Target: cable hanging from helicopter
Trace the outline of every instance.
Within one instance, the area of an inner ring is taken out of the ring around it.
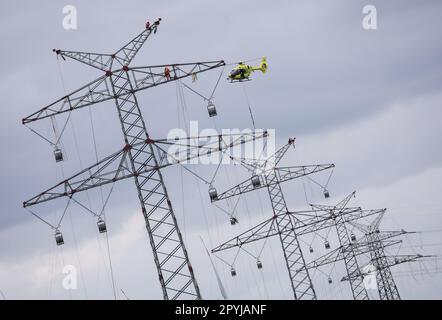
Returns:
[[[266,73],[268,68],[266,57],[262,57],[259,66],[253,66],[246,64],[242,61],[237,64],[231,71],[228,76],[227,80],[230,80],[230,83],[237,82],[241,82],[250,81],[251,74],[255,71],[261,71],[262,73]],[[256,128],[255,122],[252,110],[245,86],[243,84],[243,89],[251,119],[253,127]],[[255,59],[250,61],[257,60]]]

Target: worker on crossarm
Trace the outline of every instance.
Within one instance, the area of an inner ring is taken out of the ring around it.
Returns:
[[[166,80],[170,80],[171,76],[170,78],[170,69],[167,67],[165,67],[164,71],[164,75],[166,79]]]

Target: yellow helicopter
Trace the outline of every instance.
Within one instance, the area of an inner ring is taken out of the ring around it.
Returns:
[[[251,73],[255,71],[259,70],[263,73],[266,73],[268,66],[266,61],[266,57],[262,57],[260,65],[255,67],[247,65],[242,62],[239,62],[239,63],[230,73],[227,79],[231,81],[229,82],[239,82],[252,80],[250,78]]]

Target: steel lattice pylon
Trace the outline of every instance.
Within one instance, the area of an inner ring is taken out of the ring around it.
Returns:
[[[344,251],[349,249],[350,245],[345,246],[347,247],[340,247],[308,263],[307,265],[308,269],[317,268],[344,260]],[[389,256],[385,255],[383,256],[384,264],[376,269],[376,273],[380,271],[384,268],[390,268],[393,266],[404,263],[418,261],[416,260],[430,256],[425,256],[418,254],[413,255],[399,255]],[[382,244],[383,249],[401,244],[402,240],[393,240],[395,238],[410,232],[402,231],[379,231],[377,237],[376,241]],[[355,256],[371,255],[373,242],[368,237],[364,236],[365,237],[351,244]],[[349,276],[344,276],[341,281],[349,281],[349,279],[360,278],[368,276],[371,271],[363,271],[363,268],[355,271]],[[346,221],[350,223],[358,219],[354,219]],[[375,264],[374,260],[370,259],[369,263]]]
[[[305,267],[306,263],[299,242],[296,227],[297,219],[295,214],[290,214],[288,210],[280,184],[282,182],[298,178],[332,168],[334,164],[289,167],[276,167],[286,153],[288,149],[294,145],[294,139],[289,139],[288,143],[278,150],[269,159],[261,161],[257,160],[250,161],[242,159],[241,162],[246,166],[251,168],[256,173],[253,177],[226,191],[220,194],[215,201],[225,199],[265,187],[266,187],[269,195],[273,211],[273,218],[258,226],[257,229],[263,233],[257,234],[254,229],[250,230],[246,242],[256,241],[274,235],[278,235],[281,243],[292,290],[296,300],[303,299],[316,299],[316,295],[308,269]],[[242,244],[232,244],[228,242],[212,250],[212,253],[236,246],[242,246]]]
[[[393,277],[390,267],[388,265],[388,261],[385,255],[384,251],[384,247],[381,241],[377,240],[377,236],[369,236],[370,240],[370,254],[372,261],[376,268],[376,277],[379,295],[380,300],[400,300],[400,297],[398,289]]]
[[[376,269],[376,277],[379,296],[380,300],[401,300],[399,292],[390,268],[388,258],[385,253],[383,242],[379,240],[379,227],[382,219],[383,219],[385,212],[381,212],[369,225],[364,225],[360,223],[352,222],[350,224],[357,228],[365,234],[369,242],[371,260]]]
[[[291,232],[298,236],[302,236],[332,227],[336,227],[336,217],[338,214],[340,223],[347,223],[378,214],[386,209],[364,210],[359,207],[343,207],[334,214],[330,214],[330,208],[325,208],[313,208],[309,210],[289,212],[283,212],[279,215],[271,218],[244,232],[240,235],[214,248],[211,252],[218,252],[237,247],[241,248],[243,246],[253,242],[265,239],[282,234],[287,234]],[[356,245],[347,244],[346,247],[339,247],[323,257],[300,268],[310,269],[338,261],[343,260],[344,252],[353,251],[353,255],[360,255],[368,252],[369,248],[366,242],[361,242]],[[282,219],[288,220],[290,217],[294,224],[286,224],[282,226],[276,222]],[[388,234],[388,236],[382,235],[380,239],[385,240],[397,235]],[[387,246],[398,244],[397,240],[383,243]],[[304,270],[296,270],[299,273]]]
[[[310,205],[315,208],[318,209],[328,210],[334,222],[334,225],[336,229],[340,247],[345,249],[342,250],[343,258],[347,273],[348,276],[360,270],[353,244],[348,233],[345,221],[342,217],[341,211],[345,208],[350,200],[355,195],[355,191],[341,201],[336,206]],[[350,278],[350,285],[353,297],[356,300],[368,300],[369,298],[363,283],[363,278]]]
[[[371,259],[369,262],[375,265],[376,279],[379,295],[380,300],[399,300],[401,299],[396,285],[393,278],[391,268],[400,264],[412,262],[415,262],[423,258],[432,257],[430,256],[424,256],[420,254],[414,254],[412,255],[396,255],[390,256],[386,255],[382,256],[382,264],[376,262],[376,258]],[[372,242],[368,242],[366,245],[368,249],[368,253],[372,256]],[[358,277],[367,276],[370,274],[362,271],[357,274],[351,277]],[[388,242],[377,240],[375,242],[380,242],[383,248],[384,249],[389,246]],[[347,277],[343,277],[342,281],[348,281],[350,277],[346,276]],[[394,287],[392,291],[387,287],[393,285],[394,282]],[[382,272],[387,269],[387,274]]]
[[[350,220],[345,218],[344,211],[340,210],[338,214],[342,217],[340,224],[348,223],[365,232],[364,237],[356,242],[348,242],[344,245],[323,256],[318,258],[307,265],[308,268],[317,268],[322,266],[340,261],[346,262],[346,257],[350,252],[355,260],[357,256],[370,255],[370,263],[375,266],[377,287],[379,294],[380,300],[400,300],[399,292],[392,276],[391,267],[403,263],[416,261],[424,256],[419,254],[413,255],[403,255],[387,256],[385,253],[385,248],[400,244],[402,240],[389,240],[411,232],[402,231],[379,231],[379,224],[387,209],[374,210],[374,215],[377,216],[369,226],[364,225],[358,222],[362,217]],[[371,275],[362,269],[364,268],[353,269],[350,273],[347,268],[347,274],[341,281],[350,281],[351,284],[356,282],[359,286],[364,277]],[[324,206],[314,205],[315,208],[321,208],[326,211],[329,206]]]
[[[144,30],[114,54],[103,54],[54,50],[60,57],[73,59],[104,72],[102,76],[77,90],[23,119],[23,124],[58,115],[109,100],[114,100],[117,108],[125,143],[125,147],[120,150],[25,202],[25,207],[62,197],[73,197],[76,193],[128,178],[134,178],[151,245],[164,299],[190,298],[201,299],[200,292],[160,169],[194,158],[225,150],[233,146],[268,136],[266,132],[257,134],[253,133],[239,136],[231,135],[227,136],[219,135],[212,145],[209,138],[205,145],[198,142],[190,143],[196,137],[182,140],[152,139],[149,135],[136,96],[136,92],[211,70],[225,65],[224,61],[218,61],[160,65],[144,67],[129,67],[130,63],[144,43],[151,35],[156,33],[161,19],[158,19],[154,24],[147,24]],[[168,155],[165,149],[172,144],[181,144],[184,148],[183,152],[175,155]],[[170,67],[170,74],[166,77],[164,69]],[[172,157],[173,161],[165,161],[167,157]]]
[[[277,216],[276,220],[276,224],[285,259],[288,272],[291,279],[291,284],[295,299],[316,299],[316,295],[308,270],[301,267],[305,265],[305,261],[296,232],[292,231],[294,228],[292,220],[290,215],[282,214],[288,211],[287,205],[284,198],[280,185],[277,180],[276,173],[272,171],[264,176],[265,177],[268,193],[270,197],[274,216]]]

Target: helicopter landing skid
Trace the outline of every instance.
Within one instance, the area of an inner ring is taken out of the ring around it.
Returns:
[[[236,80],[229,79],[227,80],[230,80],[230,83],[243,82],[252,81],[252,79],[248,78],[244,78],[246,79],[240,79],[238,80],[234,79]]]

